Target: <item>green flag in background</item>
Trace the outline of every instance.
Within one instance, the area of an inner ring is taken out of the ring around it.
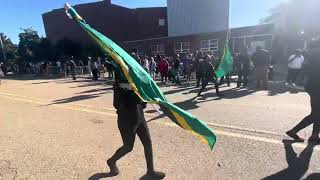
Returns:
[[[224,53],[220,61],[219,67],[217,69],[215,73],[216,73],[217,77],[219,77],[219,78],[224,76],[230,72],[232,72],[233,68],[233,61],[230,50],[228,45],[228,41],[227,41],[224,49]]]
[[[216,136],[207,125],[189,113],[174,105],[167,101],[163,94],[159,88],[148,73],[142,68],[140,64],[125,51],[115,43],[111,40],[105,36],[89,26],[73,8],[66,4],[65,6],[68,16],[75,20],[88,34],[102,49],[102,50],[110,55],[116,63],[118,67],[122,72],[128,81],[135,93],[145,102],[156,104],[158,104],[167,116],[175,123],[179,126],[186,130],[190,131],[197,136],[205,143],[209,145],[212,149],[216,141]]]

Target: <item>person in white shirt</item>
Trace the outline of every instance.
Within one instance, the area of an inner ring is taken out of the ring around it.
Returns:
[[[149,73],[149,67],[150,69],[149,61],[147,56],[145,56],[143,63],[143,67],[145,70],[145,71]]]
[[[58,71],[58,73],[61,73],[62,71],[61,67],[61,63],[62,62],[58,61],[56,63]]]
[[[289,57],[288,64],[288,72],[286,81],[286,85],[289,85],[289,83],[292,83],[293,86],[296,86],[296,80],[298,76],[301,71],[304,62],[304,58],[300,49],[297,49],[295,53]]]
[[[157,65],[153,57],[151,57],[150,60],[150,67],[149,71],[152,78],[155,79],[155,70]]]

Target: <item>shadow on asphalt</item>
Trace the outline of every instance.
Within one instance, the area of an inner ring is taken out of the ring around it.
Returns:
[[[286,154],[286,160],[288,164],[288,168],[285,169],[277,173],[267,177],[262,180],[281,180],[290,179],[294,180],[297,179],[302,179],[302,178],[309,168],[309,166],[311,158],[314,148],[316,144],[309,143],[305,149],[301,152],[299,156],[294,151],[292,144],[296,142],[297,141],[287,140],[283,140],[283,142]],[[317,174],[313,174],[308,177],[307,179],[318,179],[320,175],[318,172]]]
[[[109,178],[114,177],[114,175],[110,173],[99,173],[95,174],[88,178],[88,180],[99,180],[105,178]],[[140,180],[162,180],[160,179],[150,178],[148,175],[145,175],[141,177]]]
[[[61,77],[46,77],[42,76],[30,75],[14,75],[11,74],[7,75],[1,78],[4,80],[24,80],[22,81],[31,80],[50,80],[61,79]]]
[[[146,175],[142,176],[139,180],[160,180],[162,179],[157,179],[149,177],[148,175]]]
[[[269,84],[269,90],[268,94],[269,96],[273,96],[286,93],[288,92],[292,94],[295,94],[300,92],[304,92],[304,88],[300,89],[288,86],[289,87],[285,86],[285,81],[270,81]]]
[[[84,95],[74,96],[69,98],[59,99],[60,100],[55,100],[51,103],[47,105],[44,106],[47,106],[59,104],[65,104],[69,103],[76,102],[84,100],[96,98],[101,96],[99,95],[106,94],[104,93],[96,93],[98,94]]]
[[[106,88],[101,88],[89,90],[78,93],[75,94],[79,94],[94,93],[101,92],[112,93],[113,91],[113,87],[110,87]]]
[[[99,180],[103,178],[114,177],[114,175],[110,173],[98,173],[96,174],[95,174],[88,178],[88,180]]]
[[[111,86],[115,83],[114,82],[113,80],[101,80],[97,81],[87,80],[85,82],[84,80],[82,84],[81,81],[75,81],[79,83],[80,82],[81,84],[77,86],[71,87],[69,88],[76,88],[96,86]]]

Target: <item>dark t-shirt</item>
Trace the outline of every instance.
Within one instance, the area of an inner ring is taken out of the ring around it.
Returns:
[[[114,90],[114,99],[113,104],[116,109],[124,109],[133,108],[137,106],[138,105],[145,105],[140,99],[134,92],[135,91],[126,89],[120,87],[120,83],[125,83],[129,84],[127,80],[120,70],[118,68],[114,68],[115,72],[115,83],[113,88]]]
[[[250,60],[251,62],[250,57],[247,53],[247,55],[241,54],[238,56],[239,63],[241,68],[242,65],[244,69],[245,68],[249,68],[250,64]]]
[[[179,59],[174,59],[174,63],[173,66],[174,64],[174,69],[179,69],[180,65],[180,63]]]
[[[252,56],[252,60],[255,66],[269,66],[271,59],[271,57],[269,51],[262,49],[262,50],[254,52],[254,54]]]

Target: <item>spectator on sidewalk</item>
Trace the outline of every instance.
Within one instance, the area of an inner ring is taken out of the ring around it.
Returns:
[[[246,88],[248,83],[248,77],[250,69],[251,63],[251,59],[246,48],[245,47],[238,57],[238,72],[238,77],[237,88],[241,88],[240,87],[242,84],[244,88]]]
[[[205,54],[204,54],[200,51],[198,51],[195,59],[194,68],[196,72],[196,87],[199,87],[200,86],[200,82],[203,82],[204,80],[204,71],[202,64],[203,62],[204,64],[205,58]]]
[[[180,55],[178,54],[176,54],[173,61],[172,72],[172,83],[176,83],[179,84],[180,82],[179,76],[180,64]]]
[[[111,62],[106,58],[106,60],[105,58],[106,66],[108,73],[108,77],[109,79],[113,79],[114,77],[114,68]]]
[[[155,73],[157,65],[153,57],[151,57],[150,60],[150,70],[149,71],[152,78],[155,79]]]
[[[147,56],[145,56],[142,62],[143,62],[142,67],[143,65],[144,70],[149,73],[149,71],[150,65],[149,60]]]
[[[92,61],[91,63],[91,67],[93,78],[94,81],[98,81],[98,75],[99,71],[98,73],[99,69],[98,71],[98,65],[97,61]]]
[[[256,85],[257,89],[262,88],[265,90],[269,89],[268,88],[268,79],[269,67],[271,59],[271,56],[268,50],[262,49],[262,47],[258,46],[252,56],[252,60],[255,67],[256,77]]]
[[[58,74],[62,72],[61,66],[61,62],[59,60],[56,62],[57,68],[57,72]]]
[[[169,69],[169,64],[167,60],[163,57],[162,56],[159,64],[159,71],[161,75],[161,83],[166,83],[167,81]],[[160,56],[159,54],[158,56]]]
[[[80,60],[78,64],[79,64],[80,70],[80,74],[83,75],[84,73],[84,64],[82,60]]]
[[[300,49],[297,49],[295,52],[295,54],[291,55],[288,60],[288,72],[286,81],[286,85],[290,85],[288,84],[292,83],[292,86],[296,86],[296,82],[297,78],[301,71],[304,61],[304,57]]]
[[[76,70],[77,66],[73,59],[73,57],[71,57],[71,60],[69,62],[70,66],[70,70],[71,76],[73,80],[76,80]]]

